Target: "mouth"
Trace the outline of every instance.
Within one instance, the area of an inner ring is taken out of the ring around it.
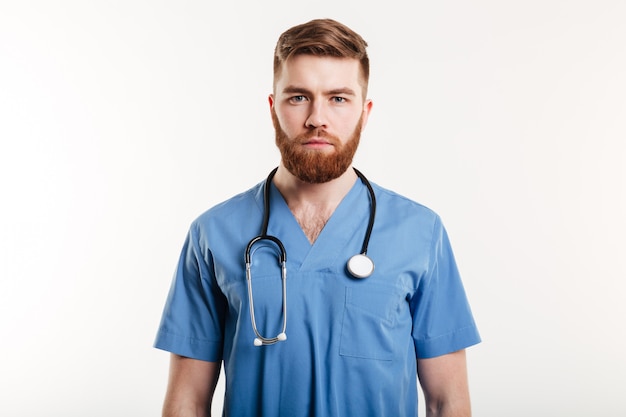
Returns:
[[[303,141],[304,144],[331,144],[331,142],[329,140],[317,137],[313,137],[315,138],[309,138]]]
[[[310,131],[306,137],[302,138],[301,144],[306,147],[312,149],[320,149],[334,146],[334,138],[330,137],[325,131],[320,130]]]
[[[307,140],[302,142],[302,145],[307,148],[312,149],[323,149],[329,147],[333,147],[334,145],[329,141],[324,139],[318,138],[311,138]]]

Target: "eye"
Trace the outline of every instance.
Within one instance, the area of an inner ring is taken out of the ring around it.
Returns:
[[[332,97],[332,100],[336,103],[343,103],[347,102],[347,99],[344,97],[334,96],[336,97]]]
[[[302,95],[298,95],[290,98],[289,101],[293,103],[299,103],[303,102],[307,100],[306,96]]]

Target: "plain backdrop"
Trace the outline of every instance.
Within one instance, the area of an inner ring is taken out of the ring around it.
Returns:
[[[354,164],[373,181],[416,200],[440,213],[449,233],[484,342],[467,350],[474,415],[484,417],[626,415],[626,343],[624,339],[626,254],[626,4],[623,0],[427,1],[229,1],[0,1],[0,409],[0,416],[159,416],[167,377],[169,355],[152,347],[170,281],[189,223],[207,208],[259,182],[278,162],[267,99],[272,87],[272,55],[276,39],[283,30],[314,18],[331,17],[349,25],[367,39],[372,66],[370,92],[375,105]],[[219,413],[221,391],[213,408]]]

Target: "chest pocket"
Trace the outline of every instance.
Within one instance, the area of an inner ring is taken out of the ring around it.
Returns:
[[[367,286],[369,287],[346,287],[345,292],[345,302],[342,325],[339,355],[359,358],[381,360],[392,360],[399,347],[405,345],[404,341],[410,336],[410,327],[404,330],[401,321],[404,299],[401,295],[389,288]]]

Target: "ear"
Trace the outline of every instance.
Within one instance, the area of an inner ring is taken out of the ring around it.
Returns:
[[[363,131],[366,125],[373,106],[373,103],[371,99],[367,99],[364,104],[363,107],[362,120],[361,131]]]
[[[268,96],[268,100],[270,108],[271,109],[273,109],[274,105],[274,98],[273,94],[271,94]]]

